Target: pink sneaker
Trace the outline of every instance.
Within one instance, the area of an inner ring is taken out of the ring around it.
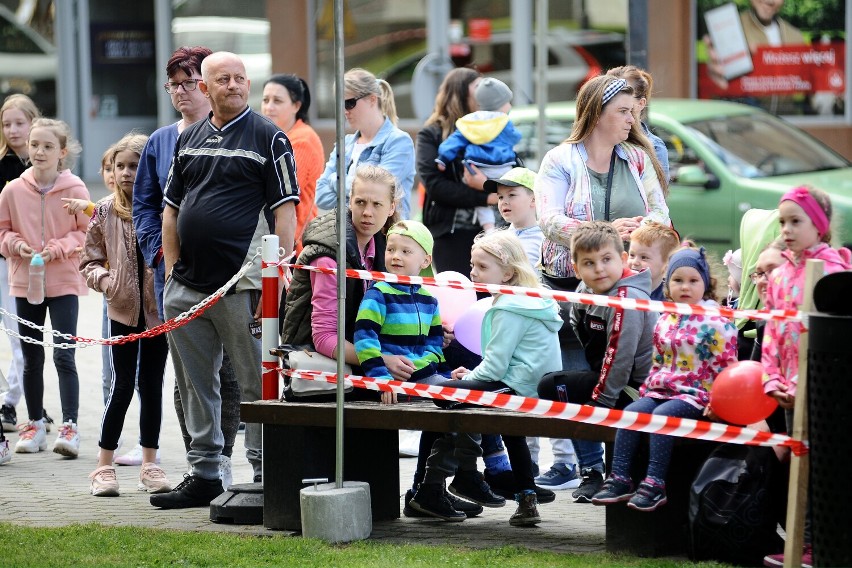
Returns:
[[[777,567],[784,567],[784,552],[767,556],[763,559],[764,566],[772,568]],[[812,568],[813,564],[813,558],[812,545],[809,544],[804,545],[801,563],[801,568]]]
[[[46,433],[44,424],[39,424],[33,420],[19,426],[19,437],[15,447],[15,453],[36,453],[47,449]]]
[[[146,491],[153,494],[171,492],[172,486],[168,480],[165,473],[160,467],[153,463],[144,463],[140,471],[140,479],[138,485],[139,491]]]
[[[105,465],[97,468],[88,476],[91,480],[91,494],[94,496],[119,496],[119,485],[117,480],[115,468],[109,465]]]

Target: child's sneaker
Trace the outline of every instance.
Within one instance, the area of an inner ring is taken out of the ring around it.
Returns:
[[[67,457],[74,458],[78,457],[79,453],[80,439],[76,424],[69,420],[61,425],[53,449],[54,452]]]
[[[425,514],[432,517],[440,518],[447,521],[459,522],[463,521],[467,518],[466,514],[455,509],[447,497],[446,491],[442,484],[437,483],[433,484],[421,483],[416,493],[409,503],[412,508]]]
[[[7,404],[3,404],[0,408],[0,422],[2,422],[2,426],[11,429],[15,429],[17,422],[16,411],[14,406]]]
[[[784,553],[782,552],[777,554],[768,555],[764,557],[763,562],[764,566],[772,568],[775,567],[784,567]],[[813,564],[813,558],[812,545],[808,544],[804,544],[801,565],[802,568],[812,568]]]
[[[224,489],[227,490],[229,486],[233,483],[232,468],[232,462],[230,457],[224,455],[220,455],[219,474]]]
[[[4,464],[12,460],[12,452],[7,440],[3,439],[0,443],[0,465]]]
[[[576,489],[581,484],[581,479],[579,475],[577,464],[554,463],[548,471],[541,475],[535,478],[536,485],[552,490]]]
[[[460,470],[456,474],[453,481],[449,487],[449,492],[457,496],[485,507],[502,507],[506,504],[506,499],[494,493],[484,479],[483,474],[475,470],[467,471]]]
[[[523,491],[515,496],[518,506],[515,512],[510,518],[510,525],[515,526],[533,526],[542,521],[538,511],[536,494],[534,490],[529,489]]]
[[[19,427],[19,437],[15,447],[15,453],[36,453],[47,449],[45,426],[33,421],[29,421]]]
[[[591,468],[586,468],[581,471],[582,481],[577,489],[571,494],[576,503],[591,503],[592,498],[601,488],[603,484],[603,474],[598,470]]]
[[[138,488],[141,491],[145,491],[154,494],[171,492],[172,487],[166,476],[165,472],[158,466],[153,463],[146,463],[141,466]]]
[[[601,488],[592,498],[593,505],[608,505],[628,501],[635,494],[632,482],[610,475],[603,484]]]
[[[667,503],[667,499],[664,487],[654,483],[650,483],[646,480],[639,484],[638,489],[628,502],[627,506],[635,510],[646,512],[650,512]]]
[[[136,444],[129,452],[117,457],[114,461],[116,465],[129,466],[141,466],[143,463],[143,450],[141,444]],[[157,450],[156,458],[154,463],[160,464],[160,451]]]
[[[115,468],[110,465],[105,465],[97,468],[88,476],[91,480],[91,494],[94,496],[119,496],[119,486],[116,475]]]

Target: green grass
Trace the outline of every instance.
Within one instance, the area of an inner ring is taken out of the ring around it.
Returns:
[[[127,566],[132,567],[167,566],[194,567],[230,567],[297,566],[301,568],[352,567],[387,568],[462,566],[490,568],[526,568],[543,566],[612,568],[621,567],[665,567],[686,566],[698,568],[721,567],[716,563],[696,563],[666,559],[645,559],[605,554],[559,554],[531,551],[516,547],[476,550],[447,546],[396,545],[368,541],[344,545],[331,545],[318,541],[281,535],[261,537],[213,533],[155,530],[132,527],[108,527],[92,524],[53,528],[32,528],[0,523],[0,541],[4,545],[0,563],[4,568],[25,567]]]

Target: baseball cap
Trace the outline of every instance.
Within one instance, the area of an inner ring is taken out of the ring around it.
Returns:
[[[388,230],[387,236],[394,234],[402,235],[412,238],[428,255],[432,255],[434,242],[432,235],[428,228],[420,222],[412,220],[404,220],[396,223]],[[427,277],[432,277],[435,275],[431,264],[420,271],[420,276]]]
[[[501,185],[514,187],[521,186],[533,191],[536,178],[536,173],[524,167],[517,167],[511,169],[500,178],[495,180],[487,180],[483,186],[485,191],[491,193],[497,192],[498,186]]]

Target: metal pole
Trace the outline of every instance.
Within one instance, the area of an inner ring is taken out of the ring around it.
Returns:
[[[335,64],[335,106],[337,145],[337,181],[338,193],[337,216],[338,223],[337,232],[338,243],[337,260],[337,286],[338,290],[337,301],[338,318],[337,337],[337,373],[338,377],[336,395],[336,457],[335,486],[339,489],[343,487],[343,446],[344,442],[343,417],[345,345],[345,280],[346,236],[347,220],[345,198],[346,177],[345,158],[344,89],[343,0],[334,0],[334,28]]]
[[[628,40],[627,63],[643,69],[648,69],[648,0],[629,0],[628,5]]]
[[[536,171],[548,148],[546,106],[547,108],[547,54],[549,0],[538,0],[536,6],[536,34],[537,42],[536,65],[537,82],[536,87],[536,96],[539,118],[537,125],[537,154],[539,163],[536,167]]]
[[[269,351],[277,347],[279,336],[278,332],[279,288],[279,271],[277,265],[279,261],[279,240],[277,235],[263,235],[261,252],[262,264],[262,320],[261,324],[262,342],[262,400],[277,400],[280,396],[277,369],[278,358]]]

